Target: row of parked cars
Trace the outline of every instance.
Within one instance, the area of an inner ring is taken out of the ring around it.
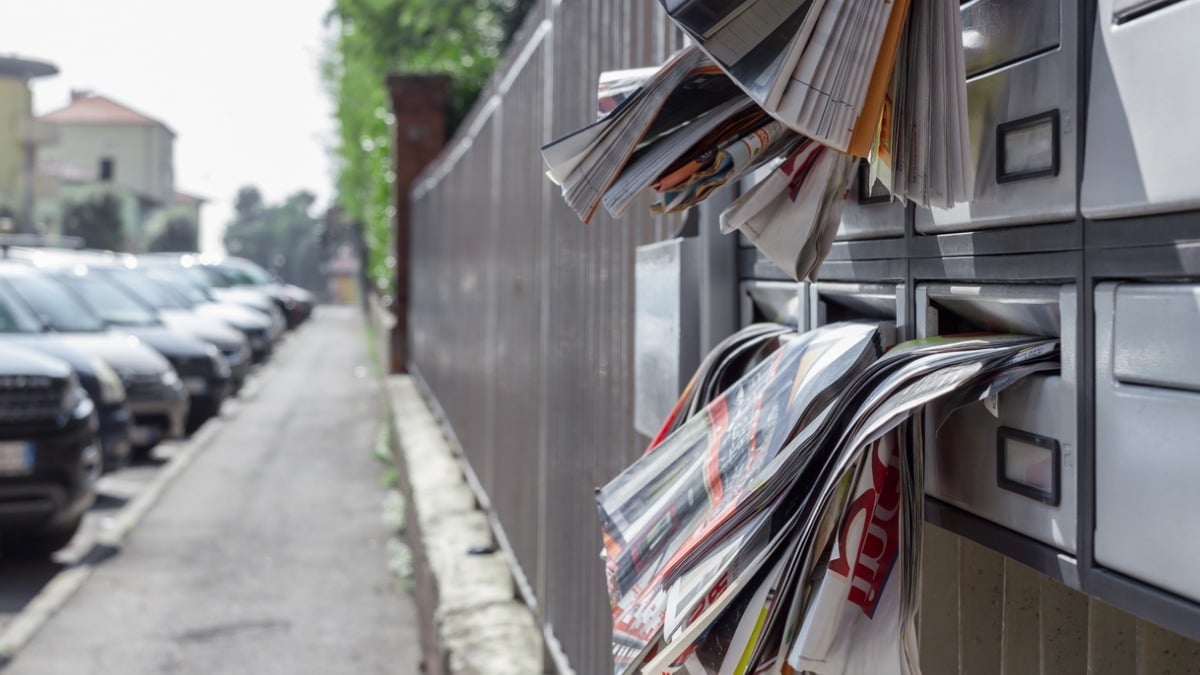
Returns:
[[[94,498],[96,482],[102,473],[119,469],[135,456],[147,454],[159,441],[186,436],[219,411],[223,401],[238,391],[252,366],[268,359],[279,338],[308,319],[315,299],[304,289],[281,283],[256,264],[239,258],[212,259],[193,254],[128,255],[109,252],[8,246],[0,257],[0,555],[46,555],[62,547],[72,538]]]

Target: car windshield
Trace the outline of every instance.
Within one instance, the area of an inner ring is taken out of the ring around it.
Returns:
[[[249,283],[246,278],[235,270],[223,266],[215,265],[203,265],[199,269],[213,287],[222,288],[227,288],[239,285],[246,285]]]
[[[102,319],[111,324],[126,326],[135,326],[156,325],[159,321],[151,309],[130,292],[111,280],[93,273],[85,276],[75,275],[65,275],[60,279],[90,306]]]
[[[224,269],[231,269],[236,271],[246,280],[245,283],[256,285],[262,285],[273,284],[275,280],[266,270],[256,264],[247,261],[245,262],[239,262],[234,266],[225,266]]]
[[[194,305],[213,301],[205,287],[194,283],[183,271],[167,270],[154,270],[148,274],[154,279],[163,283],[173,291],[185,298],[190,303]]]
[[[105,330],[105,323],[90,308],[56,279],[40,274],[24,274],[8,278],[9,286],[41,320],[44,324],[57,331],[66,332],[96,332]]]
[[[0,283],[0,333],[38,333],[44,331],[41,323],[37,318],[12,291],[7,285]]]
[[[131,293],[142,302],[157,310],[168,309],[190,309],[192,304],[167,287],[160,281],[151,278],[142,272],[126,269],[111,269],[105,271],[108,278],[112,280]]]

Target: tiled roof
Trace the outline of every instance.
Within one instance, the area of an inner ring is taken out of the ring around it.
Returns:
[[[84,94],[74,94],[71,103],[64,107],[43,115],[39,119],[47,122],[63,124],[105,124],[128,125],[160,125],[167,128],[162,122],[104,96],[88,93]]]

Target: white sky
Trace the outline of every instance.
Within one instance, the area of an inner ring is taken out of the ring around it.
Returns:
[[[328,150],[334,137],[332,107],[323,90],[319,70],[325,32],[322,20],[332,0],[0,0],[0,51],[56,63],[60,74],[33,82],[35,112],[43,113],[66,105],[72,88],[92,89],[162,121],[175,130],[175,188],[210,199],[203,212],[202,248],[213,247],[231,214],[234,195],[242,184],[258,185],[267,200],[277,200],[300,188],[315,192],[322,208],[332,193],[332,169]]]

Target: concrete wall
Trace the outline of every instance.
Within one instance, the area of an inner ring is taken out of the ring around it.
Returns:
[[[30,123],[32,100],[31,91],[22,79],[0,76],[0,207],[8,208],[14,211],[19,211],[22,183],[22,152],[21,135]]]
[[[159,201],[164,207],[172,203],[174,191],[173,158],[173,136],[161,125],[71,124],[57,124],[59,135],[58,142],[41,150],[40,163],[45,167],[70,168],[73,175],[98,179],[101,158],[111,157],[115,164],[114,182]]]

